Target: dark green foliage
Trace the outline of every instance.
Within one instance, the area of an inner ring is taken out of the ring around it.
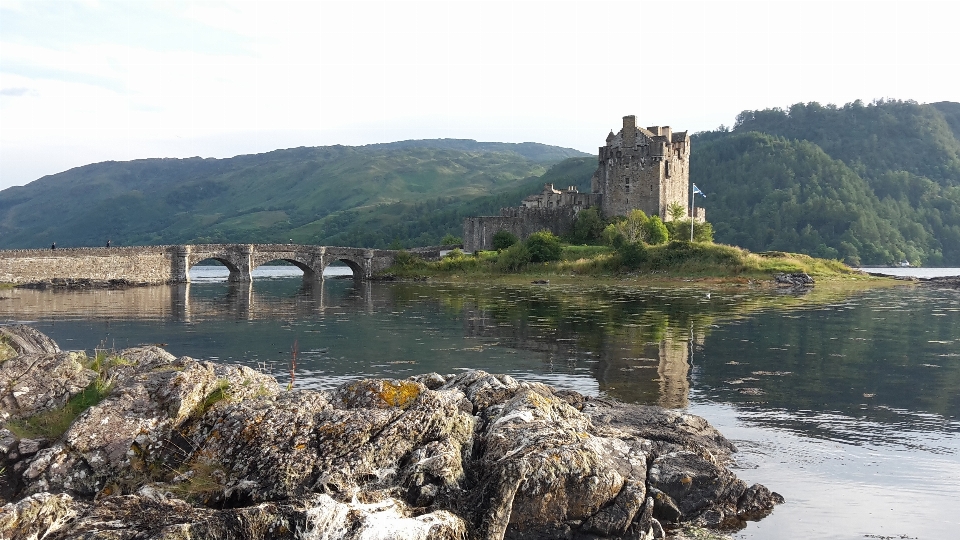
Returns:
[[[659,216],[650,216],[644,225],[645,229],[645,239],[648,244],[653,245],[657,245],[666,243],[669,237],[669,233],[667,228]]]
[[[792,105],[788,110],[743,111],[738,117],[734,131],[699,134],[694,141],[690,175],[702,186],[710,186],[711,196],[702,201],[715,228],[718,242],[737,244],[758,251],[773,249],[798,251],[817,256],[841,259],[851,263],[876,264],[896,263],[904,259],[927,265],[960,265],[960,104],[947,102],[923,105],[908,101],[880,101],[867,105],[858,101],[839,107],[814,103]]]
[[[691,162],[691,172],[702,184],[711,186],[711,197],[704,202],[718,242],[742,246],[752,251],[782,250],[800,252],[824,258],[859,259],[866,263],[878,264],[897,262],[904,258],[916,260],[922,257],[915,243],[907,242],[894,225],[896,221],[863,179],[841,161],[834,160],[815,144],[803,141],[792,141],[756,132],[735,133],[705,145]]]
[[[602,238],[602,234],[606,224],[604,220],[601,216],[598,209],[594,207],[585,209],[578,212],[569,239],[571,243],[578,244],[594,244],[600,242]]]
[[[690,219],[685,220],[671,221],[665,223],[671,239],[686,240],[690,240]],[[714,238],[713,228],[710,222],[694,222],[694,241],[699,242],[713,242]]]
[[[648,260],[648,251],[643,242],[635,242],[631,243],[623,243],[617,250],[620,264],[629,269],[633,269],[637,267]]]
[[[518,238],[510,232],[505,230],[500,230],[492,236],[492,245],[493,249],[498,251],[506,249],[512,246],[518,242]]]
[[[404,250],[400,250],[396,255],[394,261],[393,266],[400,269],[407,270],[417,269],[425,267],[425,260]]]
[[[445,246],[462,245],[463,241],[461,237],[448,233],[440,241],[440,245]]]
[[[531,235],[525,240],[524,244],[529,252],[531,262],[547,262],[560,260],[562,251],[560,239],[549,231],[541,231]]]
[[[526,265],[530,263],[532,259],[530,251],[524,243],[517,243],[498,254],[496,265],[501,272],[516,272],[522,270]]]
[[[722,249],[710,244],[693,243],[686,241],[674,241],[669,243],[663,248],[650,253],[645,262],[644,267],[655,270],[674,269],[692,263],[703,266],[712,266],[736,271],[740,267],[744,265],[736,252],[731,248]]]

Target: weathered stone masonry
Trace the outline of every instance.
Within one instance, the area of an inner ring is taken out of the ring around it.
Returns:
[[[690,138],[687,132],[673,133],[669,126],[637,127],[635,116],[623,116],[623,129],[616,134],[611,131],[598,153],[598,167],[591,180],[591,194],[580,193],[572,186],[564,190],[557,190],[550,184],[546,184],[542,192],[525,198],[520,207],[501,209],[500,216],[484,216],[467,218],[464,223],[464,250],[471,251],[492,249],[492,236],[503,229],[522,239],[537,231],[548,230],[558,235],[566,234],[570,229],[577,213],[584,208],[598,207],[605,218],[626,214],[638,208],[648,215],[668,219],[668,209],[674,203],[680,203],[689,214],[689,174]],[[703,221],[705,216],[702,208],[693,210],[694,220]]]
[[[365,279],[389,267],[393,262],[396,252],[390,250],[286,244],[208,244],[196,245],[21,250],[0,250],[0,282],[19,284],[48,282],[56,280],[89,280],[99,282],[120,281],[143,284],[185,283],[189,281],[189,269],[202,260],[213,259],[221,262],[229,269],[231,282],[249,282],[254,268],[274,260],[283,260],[291,263],[303,270],[305,280],[322,280],[323,269],[334,261],[342,261],[352,269],[356,278]],[[423,255],[434,255],[428,248]]]

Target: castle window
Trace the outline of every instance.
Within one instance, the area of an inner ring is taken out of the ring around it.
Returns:
[[[670,176],[671,178],[671,162],[667,160],[665,167],[665,176],[669,178]]]

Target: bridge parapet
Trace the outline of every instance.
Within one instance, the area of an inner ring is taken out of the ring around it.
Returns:
[[[288,261],[302,270],[306,281],[322,281],[323,270],[333,262],[342,261],[350,267],[356,279],[368,279],[392,265],[398,251],[361,248],[288,244],[197,244],[193,245],[177,245],[114,247],[107,248],[99,247],[17,250],[0,250],[0,282],[23,284],[58,280],[120,281],[142,284],[188,283],[190,268],[203,260],[212,259],[223,263],[230,271],[229,282],[252,282],[251,272],[257,267],[274,260]],[[439,254],[439,248],[421,248],[411,251],[420,252],[427,257]]]

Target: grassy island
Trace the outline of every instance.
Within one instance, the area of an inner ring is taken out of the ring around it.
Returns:
[[[454,250],[438,261],[427,262],[411,254],[400,254],[394,266],[382,273],[401,279],[445,278],[462,277],[472,278],[518,276],[531,279],[560,278],[633,278],[660,281],[674,281],[680,279],[697,279],[723,281],[771,280],[776,273],[806,273],[817,279],[873,279],[835,260],[821,259],[799,254],[776,251],[753,253],[741,248],[707,242],[674,241],[653,245],[638,242],[615,245],[580,245],[564,244],[548,233],[537,233],[526,240],[496,251],[485,251],[469,254]]]

